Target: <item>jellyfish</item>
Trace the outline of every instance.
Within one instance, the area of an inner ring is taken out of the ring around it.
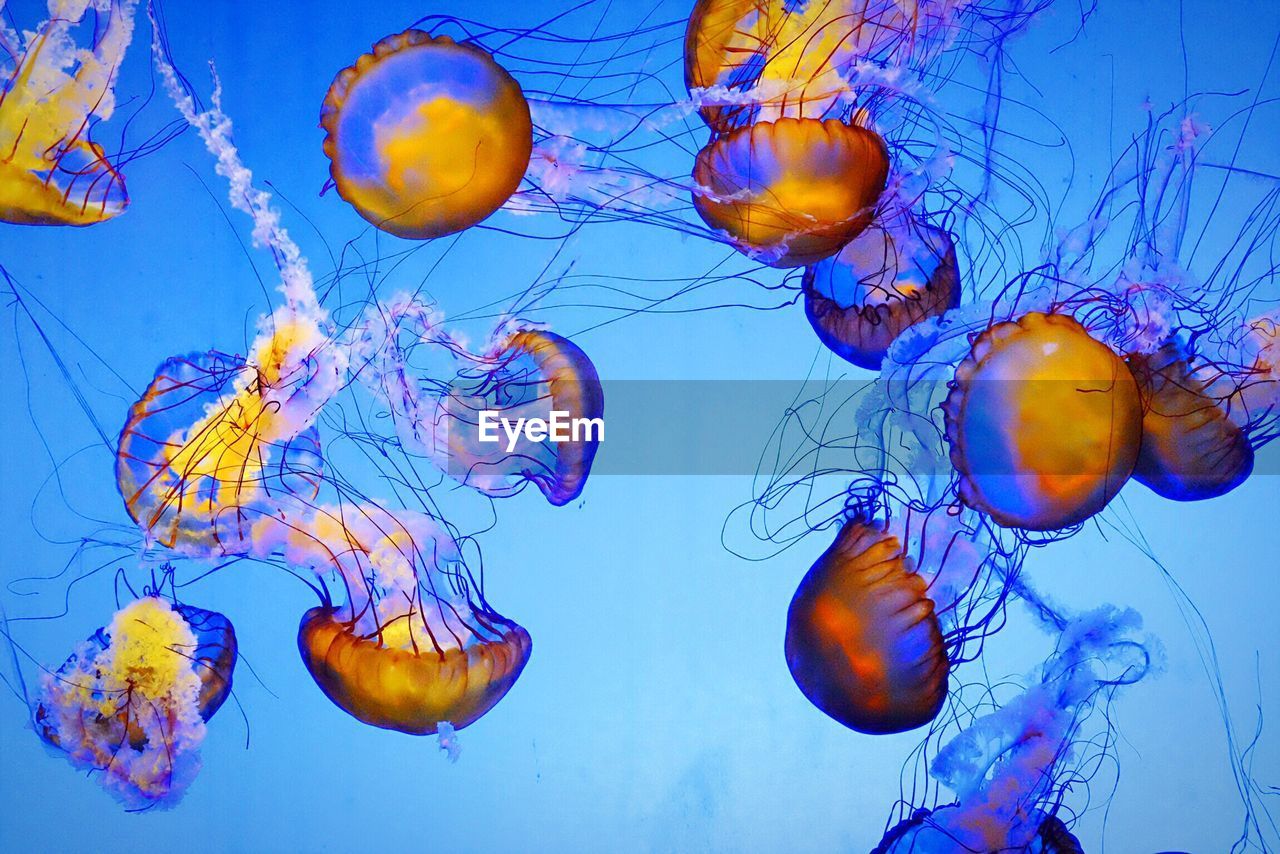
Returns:
[[[687,23],[684,51],[685,81],[689,88],[704,95],[700,113],[709,126],[720,134],[758,120],[768,121],[781,116],[823,118],[846,99],[859,65],[895,66],[921,60],[926,45],[935,41],[953,10],[967,1],[905,4],[894,0],[855,0],[846,3],[823,0],[800,4],[777,0],[698,0]]]
[[[742,253],[777,268],[810,265],[832,255],[870,225],[877,202],[888,181],[889,156],[883,140],[873,130],[835,120],[781,118],[775,122],[760,122],[713,139],[697,156],[693,172],[695,209],[709,227],[725,232],[732,244]]]
[[[960,304],[961,290],[956,248],[948,231],[913,221],[905,215],[875,224],[844,246],[839,253],[807,268],[802,281],[806,315],[822,343],[840,357],[860,367],[878,372],[887,349],[904,329],[927,318],[938,316]]]
[[[561,506],[581,496],[603,434],[604,399],[600,381],[592,362],[575,343],[551,331],[522,328],[499,335],[499,342],[460,373],[435,408],[433,424],[434,455],[441,467],[455,479],[490,496],[506,496],[520,490],[526,482],[533,482],[552,505]]]
[[[1133,477],[1161,496],[1181,501],[1202,500],[1225,494],[1243,482],[1252,471],[1253,449],[1246,435],[1210,391],[1211,377],[1199,376],[1176,345],[1166,344],[1154,353],[1132,355],[1128,361],[1143,393],[1144,409],[1142,439]]]
[[[137,0],[48,0],[49,20],[23,38],[0,26],[0,152],[0,221],[23,225],[89,226],[122,214],[128,203],[123,176],[89,135],[95,123],[111,118],[116,105],[113,89],[120,64],[132,37]],[[92,44],[82,49],[72,35],[79,24],[92,33]]]
[[[1015,320],[996,323],[976,337],[965,360],[956,368],[954,385],[943,406],[952,464],[959,475],[959,494],[965,504],[988,514],[999,525],[1034,531],[1051,531],[1078,524],[1104,508],[1135,469],[1142,437],[1142,403],[1137,384],[1127,366],[1110,348],[1094,339],[1080,323],[1067,315],[1030,312]]]
[[[248,365],[243,358],[213,352],[170,358],[160,365],[150,386],[131,408],[118,442],[116,480],[130,517],[153,539],[166,547],[214,555],[243,553],[247,548],[247,528],[277,495],[317,495],[321,465],[319,438],[313,425],[299,431],[269,394],[263,372]]]
[[[81,644],[58,670],[41,675],[39,699],[33,714],[36,733],[77,767],[102,772],[101,784],[132,808],[176,803],[200,768],[198,749],[205,736],[205,725],[229,695],[237,651],[234,629],[223,615],[190,606],[174,605],[157,596],[144,596],[116,612],[110,624]]]
[[[427,239],[457,232],[481,222],[503,205],[518,188],[530,161],[533,141],[529,106],[518,83],[482,47],[412,29],[386,38],[337,75],[326,96],[320,122],[326,133],[323,149],[331,162],[331,179],[339,194],[364,218],[382,230],[404,238]]]
[[[488,712],[509,692],[529,659],[532,643],[527,630],[488,607],[467,574],[457,543],[439,520],[425,513],[386,510],[373,505],[325,506],[263,518],[255,525],[254,540],[262,554],[281,553],[291,565],[337,573],[349,598],[343,607],[325,603],[306,612],[299,625],[298,649],[310,675],[328,698],[343,711],[369,725],[416,735],[437,734],[443,722],[460,730]]]
[[[801,692],[820,710],[851,729],[870,734],[897,733],[921,726],[936,718],[947,695],[948,660],[934,606],[897,537],[881,527],[856,518],[845,522],[831,547],[818,559],[799,585],[788,612],[785,648],[788,667]]]
[[[889,830],[871,854],[928,854],[970,850],[960,841],[949,836],[940,820],[949,818],[947,810],[955,807],[942,807],[937,810],[922,808]],[[1083,849],[1079,841],[1059,817],[1041,813],[1036,816],[1040,819],[1033,837],[1020,849],[1028,854],[1083,854]]]

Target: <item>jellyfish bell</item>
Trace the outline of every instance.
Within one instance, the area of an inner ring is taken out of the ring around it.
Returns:
[[[989,515],[998,525],[1032,531],[1052,531],[1080,523],[1104,508],[1135,469],[1142,437],[1142,403],[1137,384],[1125,363],[1074,319],[1065,315],[1030,312],[1015,320],[995,323],[975,338],[966,357],[956,369],[953,386],[943,406],[951,461],[959,478],[959,496],[966,505]]]
[[[500,208],[518,188],[530,161],[533,139],[529,106],[519,85],[484,49],[412,29],[386,38],[337,75],[326,96],[320,122],[326,133],[323,149],[331,162],[331,176],[338,193],[365,219],[386,232],[409,239],[427,239],[454,233],[479,223]]]
[[[114,615],[111,623],[80,644],[57,672],[44,672],[33,718],[37,734],[76,766],[102,772],[102,783],[131,807],[176,801],[199,769],[198,748],[205,735],[205,724],[225,701],[230,689],[236,654],[235,630],[223,615],[188,606],[175,606],[156,596],[146,596],[127,605]]]
[[[204,555],[238,554],[246,552],[249,527],[262,512],[269,512],[276,495],[316,496],[321,466],[319,441],[314,426],[299,430],[287,407],[278,406],[262,384],[263,373],[238,356],[210,352],[170,358],[160,365],[151,384],[130,410],[118,442],[116,470],[117,484],[131,518],[152,538],[162,545]]]
[[[604,397],[598,374],[588,356],[574,342],[547,330],[519,329],[504,336],[489,358],[477,360],[473,368],[461,373],[434,413],[435,450],[440,466],[454,478],[491,496],[507,496],[532,481],[552,505],[565,505],[582,494],[603,434]],[[540,421],[548,425],[545,439],[531,438],[527,429],[514,438],[505,431],[522,422]]]
[[[868,734],[902,733],[935,719],[947,695],[948,659],[933,603],[926,594],[926,585],[896,537],[883,527],[853,518],[844,524],[831,547],[818,559],[799,585],[788,612],[785,648],[788,667],[800,691],[821,711],[849,728]]]
[[[325,695],[339,707],[365,724],[415,735],[435,734],[443,721],[460,730],[489,712],[513,686],[528,660],[532,645],[528,632],[516,624],[495,625],[492,633],[476,634],[466,646],[440,650],[410,649],[383,645],[376,637],[363,637],[338,617],[334,609],[320,606],[306,612],[299,627],[298,646],[305,666]]]
[[[467,572],[456,542],[439,520],[427,514],[366,505],[309,508],[259,520],[254,529],[255,544],[265,553],[279,553],[292,565],[339,574],[348,601],[337,608],[329,602],[305,612],[298,631],[298,652],[317,685],[339,708],[366,724],[418,735],[436,733],[442,721],[460,730],[492,709],[511,689],[528,661],[532,644],[527,631],[488,606]]]
[[[837,254],[808,267],[802,279],[806,316],[822,343],[846,361],[863,368],[878,371],[889,347],[906,328],[930,317],[939,316],[960,303],[961,289],[955,244],[949,232],[904,218],[874,224],[849,242]]]
[[[693,198],[695,209],[708,226],[727,234],[731,243],[742,253],[775,267],[805,266],[831,256],[870,225],[877,202],[887,183],[890,155],[881,137],[870,129],[834,120],[782,118],[774,122],[760,122],[714,138],[697,155],[692,176],[697,185]]]
[[[19,44],[8,45],[0,33],[0,44],[9,54],[10,63],[0,60],[0,176],[0,220],[11,224],[89,226],[122,214],[128,203],[123,177],[101,148],[88,138],[92,124],[111,117],[115,104],[113,89],[116,74],[132,36],[136,0],[55,0],[49,3],[50,19]],[[85,49],[78,46],[72,33],[76,26],[89,20],[94,42]]]
[[[849,94],[849,75],[856,63],[869,62],[885,65],[903,61],[920,34],[921,10],[897,0],[864,0],[858,3],[822,2],[799,4],[782,0],[697,0],[690,15],[685,34],[684,65],[686,86],[700,98],[700,115],[719,134],[761,120],[770,121],[781,116],[823,118]]]
[[[1127,360],[1143,394],[1144,407],[1141,446],[1132,477],[1163,497],[1181,501],[1203,500],[1227,493],[1244,481],[1252,471],[1254,454],[1245,432],[1233,422],[1219,400],[1211,394],[1210,379],[1197,374],[1176,344],[1167,344],[1151,354],[1134,354]]]

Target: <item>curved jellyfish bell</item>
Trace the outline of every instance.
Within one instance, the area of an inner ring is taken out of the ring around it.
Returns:
[[[435,413],[435,449],[443,469],[458,481],[497,498],[515,493],[527,482],[533,482],[552,505],[561,506],[581,496],[600,442],[604,410],[603,390],[595,367],[582,349],[566,338],[545,330],[522,329],[508,335],[496,349],[494,357],[477,361],[476,367],[460,373]],[[533,441],[524,433],[512,443],[491,421],[488,434],[497,441],[481,439],[486,412],[513,424],[528,418],[561,425],[552,441]]]
[[[380,508],[373,504],[315,508],[291,519],[265,518],[254,528],[255,539],[268,548],[277,540],[286,560],[325,571],[336,570],[349,599],[341,608],[327,602],[304,613],[297,636],[299,654],[316,684],[336,706],[366,724],[416,735],[433,734],[445,721],[457,729],[470,725],[494,707],[514,685],[530,657],[532,642],[527,630],[491,609],[466,571],[457,543],[439,520],[425,513]]]
[[[728,235],[729,242],[743,254],[775,267],[807,266],[830,256],[869,226],[888,177],[889,153],[881,137],[870,129],[834,120],[782,118],[771,122],[759,122],[712,139],[697,155],[692,176],[697,185],[693,197],[694,207],[707,225]]]
[[[1219,401],[1210,395],[1207,381],[1197,375],[1176,345],[1169,344],[1150,354],[1134,354],[1127,360],[1143,394],[1144,407],[1142,440],[1133,478],[1163,497],[1181,501],[1203,500],[1225,494],[1243,482],[1252,471],[1254,454],[1245,432],[1232,421]]]
[[[806,316],[822,343],[840,357],[861,368],[878,371],[889,347],[906,328],[930,317],[938,316],[960,304],[961,288],[955,244],[947,231],[902,218],[900,222],[876,223],[849,242],[837,254],[808,267],[802,279]]]
[[[89,226],[122,214],[129,202],[122,176],[101,148],[88,138],[94,122],[109,118],[116,105],[113,90],[116,74],[132,36],[135,3],[112,0],[92,4],[94,15],[88,15],[90,4],[50,3],[51,18],[19,45],[2,44],[12,62],[0,63],[0,181],[0,221],[22,225]],[[70,33],[77,24],[85,24],[94,33],[91,45],[81,48]]]
[[[496,705],[514,685],[529,658],[532,642],[528,632],[514,623],[494,627],[493,633],[465,647],[438,651],[387,648],[378,639],[360,636],[341,620],[334,609],[322,606],[306,611],[299,627],[298,644],[302,659],[313,679],[331,701],[355,718],[370,725],[416,735],[436,734],[440,722],[448,722],[458,730],[476,721]]]
[[[937,717],[947,694],[948,661],[938,620],[922,579],[896,537],[879,526],[853,518],[844,524],[831,547],[818,559],[799,585],[789,608],[785,644],[786,661],[797,686],[817,708],[849,728],[868,734],[898,733],[921,726]]]
[[[1031,312],[1016,320],[996,323],[976,337],[967,356],[956,369],[953,386],[943,406],[951,461],[959,477],[959,496],[965,504],[988,515],[999,525],[1033,531],[1052,531],[1080,523],[1101,510],[1116,495],[1135,468],[1142,436],[1142,403],[1137,384],[1125,363],[1074,319],[1064,315]]]
[[[131,408],[117,446],[116,481],[130,517],[146,532],[167,547],[204,554],[234,554],[247,550],[248,529],[273,495],[316,496],[321,462],[318,436],[313,426],[296,432],[285,409],[272,405],[263,392],[263,374],[240,357],[211,352],[171,358],[161,364],[147,390]]]
[[[238,651],[233,627],[224,615],[186,605],[174,605],[156,596],[145,596],[121,608],[108,624],[78,646],[61,667],[42,676],[39,698],[32,713],[34,728],[42,740],[62,753],[76,767],[100,771],[102,784],[128,805],[141,808],[176,801],[199,770],[198,749],[205,735],[205,726],[229,696]]]
[[[364,218],[382,230],[404,238],[425,239],[450,234],[479,223],[500,208],[518,188],[528,166],[533,142],[529,106],[518,83],[484,49],[412,29],[380,40],[373,49],[337,75],[326,96],[320,122],[326,133],[324,150],[331,162],[331,176],[338,193]]]

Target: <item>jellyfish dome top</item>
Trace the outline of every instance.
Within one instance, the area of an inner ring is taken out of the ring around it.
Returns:
[[[721,133],[761,120],[767,121],[781,116],[824,118],[849,96],[849,80],[858,64],[904,65],[930,41],[951,9],[965,2],[928,0],[910,4],[892,0],[793,3],[788,0],[698,0],[688,21],[684,48],[685,82],[690,89],[701,94],[700,114],[712,129]]]
[[[532,481],[552,505],[565,505],[582,494],[603,434],[604,395],[596,368],[581,348],[565,337],[546,330],[521,328],[501,333],[485,357],[464,356],[470,364],[457,375],[447,394],[441,397],[434,415],[434,446],[439,465],[455,479],[495,498],[510,495]],[[542,422],[547,426],[542,440],[525,428],[514,438],[503,431],[521,423]]]
[[[1196,371],[1177,345],[1167,344],[1154,353],[1133,355],[1127,360],[1143,394],[1144,407],[1142,439],[1133,477],[1160,495],[1179,501],[1202,500],[1225,494],[1243,482],[1252,471],[1254,453],[1245,431],[1233,421],[1223,403],[1212,391],[1213,372]]]
[[[265,369],[256,368],[240,357],[211,352],[171,358],[161,364],[147,390],[131,408],[119,438],[116,469],[117,484],[131,518],[153,539],[164,546],[202,555],[237,554],[246,551],[246,533],[259,513],[269,511],[276,496],[316,496],[322,464],[317,430],[288,405],[281,405],[279,387],[270,383],[281,378],[277,360],[268,358]]]
[[[878,371],[889,347],[905,329],[927,318],[939,316],[960,304],[961,286],[955,243],[948,231],[916,221],[906,212],[899,216],[882,218],[832,256],[807,268],[802,281],[806,316],[822,343],[840,357],[862,368]]]
[[[41,675],[39,699],[33,714],[37,734],[47,743],[62,752],[74,766],[102,772],[101,783],[131,808],[176,802],[200,768],[197,750],[205,736],[205,724],[225,701],[231,688],[238,647],[231,623],[220,614],[147,596],[130,603],[115,614],[111,623],[80,644],[59,670]]]
[[[831,547],[818,559],[799,585],[788,611],[785,650],[788,667],[798,687],[817,708],[849,728],[868,734],[898,733],[921,726],[936,718],[946,697],[949,664],[933,602],[926,594],[926,586],[897,538],[887,528],[856,518],[845,522]]]
[[[113,88],[120,63],[132,37],[137,0],[49,0],[49,19],[33,32],[20,36],[0,25],[0,152],[0,221],[23,225],[57,225],[86,226],[102,222],[123,213],[128,203],[123,177],[98,145],[88,138],[93,123],[110,118],[116,108]],[[94,34],[89,47],[78,46],[74,34],[78,24]]]
[[[334,704],[365,724],[415,735],[436,734],[443,722],[459,730],[483,716],[507,694],[528,661],[532,645],[528,631],[490,608],[468,574],[455,540],[433,516],[409,511],[389,511],[370,505],[315,508],[258,521],[254,539],[265,552],[280,550],[291,564],[339,574],[348,602],[339,608],[327,603],[304,613],[298,633],[299,654],[315,682]]]
[[[966,505],[989,515],[1000,526],[1047,532],[1078,524],[1106,507],[1135,469],[1142,439],[1143,407],[1137,383],[1125,362],[1069,315],[1031,311],[1014,320],[995,323],[974,338],[967,356],[956,368],[953,385],[943,406],[950,459],[959,477],[959,496]]]
[[[479,223],[500,208],[518,188],[530,161],[533,139],[529,107],[519,84],[482,48],[412,29],[386,38],[337,75],[326,96],[320,122],[326,133],[323,149],[331,162],[331,178],[339,194],[365,219],[386,232],[405,238],[426,239],[454,233]]]
[[[693,172],[695,209],[709,227],[725,233],[733,246],[750,257],[775,267],[804,266],[828,258],[869,226],[888,178],[889,154],[884,142],[874,130],[837,120],[784,117],[772,122],[758,122],[712,139],[697,155]]]

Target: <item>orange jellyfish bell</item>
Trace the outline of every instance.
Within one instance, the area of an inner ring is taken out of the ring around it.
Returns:
[[[1014,321],[996,323],[975,338],[968,355],[956,369],[953,387],[943,406],[952,463],[959,476],[959,495],[966,505],[985,513],[1002,526],[1045,532],[1080,523],[1104,508],[1134,470],[1142,437],[1142,404],[1137,384],[1127,366],[1112,350],[1092,337],[1077,321],[1065,315],[1031,312]]]
[[[386,38],[337,75],[326,96],[320,122],[327,134],[323,148],[331,163],[331,176],[338,193],[365,219],[384,231],[406,238],[427,239],[454,233],[479,223],[500,208],[517,189],[528,166],[532,148],[532,125],[528,104],[518,83],[482,48],[412,29]]]
[[[868,226],[887,180],[890,158],[884,142],[875,131],[833,120],[783,118],[773,122],[760,122],[714,139],[696,155],[694,207],[708,226],[726,232],[736,249],[774,267],[805,266],[831,256]]]
[[[877,224],[860,234],[833,256],[807,268],[802,281],[806,315],[822,343],[845,360],[869,370],[878,370],[890,345],[907,328],[927,318],[941,315],[960,303],[961,290],[956,248],[948,231],[914,223],[899,229]]]
[[[1209,499],[1229,492],[1245,480],[1253,469],[1253,449],[1242,429],[1231,420],[1219,401],[1210,396],[1205,379],[1197,376],[1175,345],[1166,345],[1150,355],[1132,355],[1127,361],[1143,392],[1144,410],[1141,446],[1133,477],[1163,497],[1183,501]]]
[[[947,695],[948,660],[933,603],[926,594],[926,585],[896,537],[877,525],[853,518],[844,524],[831,547],[819,558],[800,583],[788,611],[785,652],[792,677],[805,696],[823,712],[851,729],[870,734],[896,733],[922,726],[936,717]]]
[[[532,641],[526,630],[512,622],[494,626],[492,632],[460,650],[404,649],[383,646],[376,637],[361,637],[330,608],[321,606],[306,611],[300,625],[297,643],[305,666],[324,693],[339,707],[366,724],[416,735],[435,734],[441,721],[460,729],[482,717],[506,695],[521,673],[531,653]]]

